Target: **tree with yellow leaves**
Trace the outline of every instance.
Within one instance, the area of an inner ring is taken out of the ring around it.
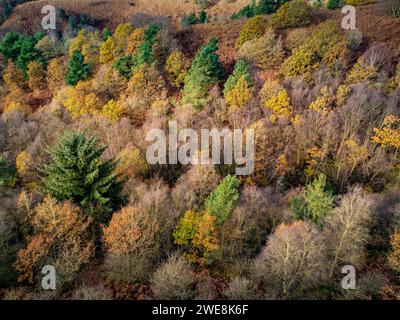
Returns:
[[[292,108],[290,102],[290,98],[286,90],[281,90],[274,96],[268,100],[264,102],[264,107],[272,111],[272,113],[271,118],[270,116],[271,121],[275,121],[279,118],[288,118],[292,113]]]
[[[252,88],[247,81],[245,76],[241,76],[243,77],[240,77],[233,89],[228,92],[225,96],[226,101],[229,106],[233,108],[239,108],[243,106],[249,101],[251,100],[253,91]]]
[[[372,141],[385,147],[389,147],[393,148],[397,150],[400,148],[400,117],[393,115],[389,115],[384,119],[382,128],[374,128],[375,135],[372,137]]]
[[[164,68],[168,75],[170,81],[174,86],[178,88],[182,88],[184,84],[184,80],[187,74],[188,70],[190,66],[190,61],[184,56],[182,52],[175,50],[170,55],[167,59],[166,63]]]
[[[333,104],[335,100],[335,97],[329,88],[325,86],[320,91],[320,93],[316,100],[312,102],[309,106],[309,109],[317,112],[323,115],[327,115],[329,113],[330,109]]]
[[[400,233],[396,233],[391,236],[391,242],[390,240],[391,248],[391,252],[388,257],[388,261],[391,268],[397,272],[400,272]]]
[[[57,282],[61,287],[65,284],[70,284],[78,274],[84,264],[90,260],[94,253],[94,243],[90,239],[90,230],[91,220],[83,218],[83,215],[80,209],[68,202],[59,203],[55,200],[51,198],[45,198],[43,202],[37,206],[31,222],[36,234],[31,238],[27,247],[19,251],[15,267],[19,274],[19,281],[25,281],[34,282],[36,275],[40,275],[40,270],[44,265],[49,264],[53,265],[57,271]]]
[[[91,82],[89,81],[84,82],[80,81],[75,88],[71,87],[67,90],[67,98],[64,102],[64,106],[70,113],[73,118],[78,118],[85,114],[94,114],[100,111],[102,104],[100,100],[95,93],[91,92]]]
[[[134,69],[126,91],[126,95],[140,99],[143,104],[151,105],[155,101],[166,97],[167,92],[166,88],[166,84],[161,73],[157,69],[156,65],[150,65],[144,64]]]
[[[35,91],[42,90],[46,87],[46,71],[43,65],[37,61],[33,61],[28,64],[28,84],[31,90]]]
[[[78,34],[72,41],[69,47],[69,55],[71,56],[77,50],[82,54],[84,58],[84,63],[92,65],[97,65],[99,61],[99,57],[101,42],[101,38],[99,32],[90,32],[83,28]]]
[[[48,86],[51,92],[54,94],[60,90],[61,88],[65,83],[65,75],[67,67],[65,61],[61,58],[55,58],[50,61],[47,68],[47,72]]]
[[[102,108],[102,114],[106,117],[112,121],[117,121],[122,117],[123,113],[123,107],[120,101],[111,100],[105,104]]]
[[[114,52],[115,54],[115,45],[114,41],[112,37],[109,37],[108,39],[101,44],[100,51],[100,58],[99,56],[100,63],[104,63],[113,62],[115,59]]]
[[[6,88],[9,92],[16,88],[20,88],[20,89],[24,88],[25,84],[25,78],[23,73],[14,63],[11,59],[8,61],[6,69],[4,71],[3,76],[3,80]]]
[[[174,239],[176,244],[184,247],[188,251],[184,254],[189,260],[202,266],[206,264],[208,259],[208,255],[215,250],[219,249],[219,245],[217,235],[217,231],[215,225],[215,217],[207,213],[200,213],[191,211],[187,211],[180,220],[173,234]]]
[[[127,41],[127,45],[125,53],[128,55],[132,55],[135,54],[139,46],[142,42],[144,39],[145,30],[142,28],[138,28],[134,30],[133,31],[129,36]]]
[[[115,60],[124,56],[125,51],[128,45],[128,41],[129,37],[132,33],[134,31],[134,27],[131,24],[127,23],[126,24],[122,24],[118,25],[112,37],[115,45],[114,56]]]
[[[25,103],[25,93],[26,83],[24,75],[22,71],[9,59],[6,69],[4,71],[3,76],[4,86],[7,92],[7,94],[4,100],[4,107],[3,112],[7,113],[15,110],[19,110],[23,112],[31,112],[30,108]]]
[[[354,139],[349,139],[344,142],[344,145],[340,153],[337,157],[336,163],[337,171],[336,175],[336,179],[341,179],[341,186],[343,187],[354,171],[363,161],[367,160],[368,156],[368,148],[363,145],[359,145]]]

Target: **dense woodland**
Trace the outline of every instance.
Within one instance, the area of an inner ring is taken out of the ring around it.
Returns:
[[[359,29],[345,31],[338,20],[329,18],[330,11],[340,13],[341,1],[261,0],[253,1],[225,21],[214,22],[207,15],[208,1],[198,1],[198,11],[184,14],[179,26],[164,22],[135,27],[129,22],[114,27],[100,24],[93,17],[58,8],[56,17],[65,24],[63,30],[31,32],[9,31],[2,34],[0,47],[0,299],[400,299],[400,50],[386,40],[372,41]],[[153,128],[167,129],[170,120],[175,120],[180,128],[251,128],[255,130],[255,168],[251,176],[235,176],[235,165],[150,165],[146,159],[146,133]],[[234,56],[231,62],[219,56],[221,39],[211,38],[193,53],[179,40],[197,24],[214,28],[239,21],[242,25],[234,40]],[[383,0],[371,6],[384,21],[400,19],[400,2]],[[53,265],[57,272],[57,290],[42,290],[42,267]],[[353,265],[357,274],[357,287],[353,290],[342,290],[342,266]],[[347,4],[360,5],[372,1],[346,0]]]

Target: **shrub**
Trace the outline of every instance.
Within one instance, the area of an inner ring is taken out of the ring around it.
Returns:
[[[263,15],[270,14],[276,11],[283,4],[290,0],[279,0],[275,1],[265,0],[260,0],[257,2],[256,0],[252,0],[250,4],[244,7],[237,13],[233,14],[231,18],[234,19],[246,18],[250,18],[257,15]]]
[[[310,38],[312,32],[310,30],[306,29],[292,29],[294,30],[290,30],[286,38],[285,43],[285,47],[289,49],[289,50],[293,50],[305,44]]]
[[[195,12],[193,12],[187,15],[185,14],[182,18],[181,22],[182,26],[186,27],[190,25],[193,25],[199,23],[199,21],[197,17]]]
[[[224,295],[227,299],[234,300],[250,300],[254,299],[254,295],[252,291],[251,283],[248,279],[239,277],[236,277],[230,281],[228,285],[228,288],[224,291]]]
[[[90,301],[97,300],[111,300],[112,296],[110,290],[107,290],[104,286],[100,285],[92,286],[83,285],[77,289],[72,293],[72,300],[92,300]]]
[[[235,45],[236,49],[238,49],[246,42],[254,39],[259,38],[265,33],[267,26],[267,22],[264,17],[261,16],[257,16],[246,21],[241,30],[238,38],[236,41]]]
[[[272,29],[268,29],[263,36],[257,39],[251,40],[245,43],[239,50],[239,57],[240,57],[249,62],[250,62],[259,67],[265,69],[278,67],[282,62],[284,58],[284,53],[281,39],[276,37],[276,36]]]
[[[354,84],[362,82],[365,82],[372,83],[376,81],[378,77],[378,68],[373,65],[366,64],[364,58],[360,57],[357,62],[349,72],[346,77],[346,84]]]
[[[286,3],[279,8],[278,11],[271,16],[271,23],[274,27],[285,28],[292,28],[305,26],[311,23],[312,15],[313,12],[311,7],[303,0],[294,0]]]
[[[61,203],[57,203],[53,198],[45,198],[43,202],[36,207],[32,222],[36,234],[31,238],[26,248],[19,251],[15,267],[20,274],[19,281],[23,281],[27,280],[32,282],[40,276],[40,271],[43,266],[47,264],[53,265],[57,271],[57,282],[62,287],[72,282],[76,277],[84,264],[88,263],[94,253],[94,244],[89,238],[89,234],[91,220],[83,218],[80,209],[67,202]]]
[[[107,147],[97,146],[97,138],[94,136],[87,139],[83,133],[74,131],[64,134],[59,137],[57,142],[49,148],[48,152],[50,157],[50,162],[43,167],[44,178],[43,185],[45,192],[60,201],[68,200],[81,206],[88,213],[93,216],[95,222],[102,223],[107,221],[113,209],[117,208],[123,201],[123,197],[121,196],[122,184],[113,173],[116,166],[115,160],[111,159],[107,161],[101,161],[101,157]]]
[[[118,254],[106,253],[103,268],[107,278],[117,284],[142,284],[148,281],[151,274],[154,268],[154,251],[148,250],[137,255],[129,254]]]
[[[208,197],[205,201],[205,207],[208,213],[215,216],[217,225],[221,225],[230,215],[239,197],[239,190],[240,182],[237,177],[228,175],[221,182],[218,186]]]
[[[386,13],[395,17],[400,18],[400,3],[396,0],[381,0],[378,2],[381,7]]]
[[[174,254],[169,257],[167,261],[158,268],[154,274],[151,281],[151,286],[153,293],[155,299],[183,300],[192,298],[194,294],[192,286],[194,282],[194,273],[187,261],[177,254]]]

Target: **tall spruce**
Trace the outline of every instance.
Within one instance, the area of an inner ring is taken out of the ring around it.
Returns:
[[[185,103],[191,104],[196,108],[200,108],[204,106],[207,100],[208,91],[212,85],[216,84],[220,80],[222,72],[221,64],[219,60],[219,56],[215,53],[218,49],[218,41],[213,37],[208,44],[204,46],[202,46],[195,58],[184,81],[184,87],[183,91],[184,97],[183,99]]]
[[[85,63],[83,55],[77,50],[75,50],[72,54],[71,58],[69,62],[66,77],[66,83],[69,85],[76,85],[79,81],[88,79],[90,76],[90,65]]]
[[[239,190],[240,182],[237,177],[228,175],[221,182],[213,192],[209,195],[205,201],[205,207],[208,213],[216,217],[216,225],[222,225],[225,220],[229,218],[237,200],[239,199]]]
[[[95,222],[100,223],[106,223],[110,217],[113,210],[118,209],[124,200],[122,193],[123,182],[119,181],[119,177],[114,174],[117,162],[113,159],[102,161],[101,157],[107,147],[102,146],[97,146],[97,138],[93,136],[87,139],[82,132],[74,131],[60,136],[57,142],[49,148],[48,152],[50,157],[50,162],[42,168],[44,174],[43,183],[43,188],[45,192],[60,201],[68,200],[82,207],[86,213],[92,216]]]

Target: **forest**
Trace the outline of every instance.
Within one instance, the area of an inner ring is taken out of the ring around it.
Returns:
[[[400,2],[396,0],[192,0],[156,1],[82,1],[50,0],[44,1],[0,1],[0,194],[0,300],[400,300]],[[202,129],[254,129],[254,168],[250,175],[236,175],[236,164],[150,164],[146,156],[150,143],[145,137],[151,129],[167,130],[170,121],[200,133]],[[42,28],[43,5],[54,5],[56,30]],[[356,28],[344,29],[342,8],[349,5],[355,10]],[[54,283],[42,280],[53,271],[56,276]],[[121,15],[111,14],[118,4]],[[354,274],[355,283],[345,281]]]

